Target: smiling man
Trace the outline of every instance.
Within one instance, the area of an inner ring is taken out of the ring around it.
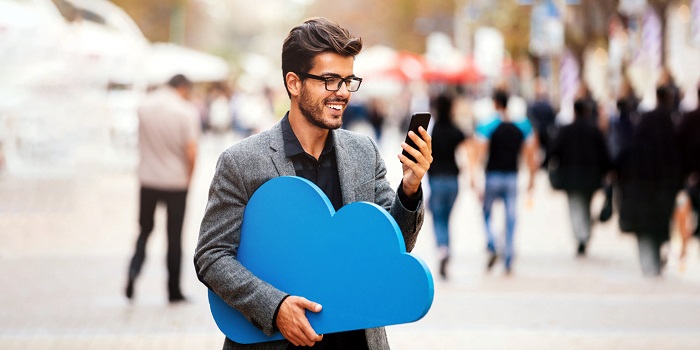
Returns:
[[[420,135],[409,133],[418,148],[402,143],[402,148],[415,157],[415,163],[402,154],[396,155],[403,166],[403,176],[396,192],[391,188],[386,176],[386,167],[377,146],[370,137],[339,129],[351,95],[361,87],[362,79],[353,74],[354,58],[362,49],[361,39],[351,36],[348,31],[323,18],[313,18],[292,29],[283,44],[282,57],[283,78],[291,103],[290,111],[271,129],[248,138],[228,149],[220,156],[214,176],[195,254],[195,267],[200,280],[232,307],[237,309],[257,328],[270,336],[279,330],[286,340],[247,345],[238,344],[227,338],[223,349],[294,349],[308,346],[317,349],[389,349],[384,327],[320,335],[313,330],[306,317],[306,312],[321,312],[322,306],[301,296],[291,295],[260,279],[243,266],[237,259],[244,210],[252,194],[266,181],[279,176],[300,176],[313,182],[326,194],[336,210],[349,203],[360,201],[373,202],[385,208],[394,218],[402,231],[407,251],[412,251],[423,221],[424,211],[421,181],[432,161],[431,138],[425,129],[419,129]]]

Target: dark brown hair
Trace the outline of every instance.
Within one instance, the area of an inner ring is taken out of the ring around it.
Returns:
[[[496,105],[497,106],[503,109],[507,108],[508,102],[509,97],[508,92],[502,89],[496,89],[493,93],[492,98]]]
[[[176,89],[182,87],[190,88],[192,86],[192,82],[185,76],[182,74],[177,74],[172,77],[171,77],[167,83],[169,86]]]
[[[332,52],[344,56],[350,56],[354,57],[362,50],[362,42],[361,38],[352,36],[347,29],[342,28],[336,24],[324,18],[319,17],[307,20],[302,24],[292,29],[284,42],[282,52],[282,72],[286,89],[286,76],[288,72],[305,73],[313,68],[313,60],[316,55],[327,52]],[[288,95],[291,96],[287,88]]]

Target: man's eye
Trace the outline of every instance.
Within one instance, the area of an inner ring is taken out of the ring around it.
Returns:
[[[326,82],[333,85],[334,84],[340,84],[338,83],[342,80],[339,78],[333,77],[331,78],[326,78]]]

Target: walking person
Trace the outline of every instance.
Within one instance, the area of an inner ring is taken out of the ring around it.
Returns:
[[[188,190],[193,174],[197,152],[198,139],[200,134],[200,121],[197,109],[188,99],[193,84],[183,75],[174,75],[166,85],[150,93],[144,100],[138,109],[139,127],[139,155],[138,176],[140,184],[139,218],[140,230],[136,243],[135,251],[129,266],[126,293],[127,298],[132,299],[134,295],[134,285],[146,257],[146,243],[154,227],[155,211],[158,203],[164,203],[167,208],[167,260],[169,301],[173,303],[185,300],[180,284],[181,266],[181,249],[182,231]]]
[[[657,108],[642,115],[639,125],[635,128],[629,147],[620,154],[617,172],[620,198],[619,223],[622,232],[633,232],[637,236],[642,273],[646,276],[657,276],[661,274],[666,257],[661,254],[662,245],[670,239],[670,222],[675,206],[677,193],[681,189],[682,181],[681,154],[676,132],[672,120],[674,94],[662,86],[656,90]]]
[[[373,137],[341,129],[344,113],[352,94],[360,88],[362,79],[354,75],[354,58],[362,49],[362,39],[353,36],[345,29],[323,18],[313,18],[292,29],[282,45],[282,68],[285,87],[290,98],[290,111],[270,129],[243,140],[221,154],[210,189],[208,203],[202,222],[194,260],[198,278],[229,305],[239,311],[257,328],[269,336],[279,331],[285,340],[245,345],[225,338],[224,349],[297,349],[307,346],[325,349],[389,349],[384,327],[318,335],[306,319],[306,312],[320,312],[322,306],[301,296],[289,295],[255,276],[237,260],[243,214],[252,194],[265,182],[278,176],[300,176],[316,184],[326,195],[336,210],[352,202],[363,201],[374,203],[386,209],[395,220],[402,233],[407,252],[413,250],[423,221],[424,211],[421,181],[431,164],[431,137],[424,128],[408,133],[418,148],[402,143],[402,148],[416,158],[415,162],[400,153],[397,160],[402,163],[403,177],[395,192],[386,177],[387,170]]]
[[[428,206],[432,213],[439,259],[439,272],[442,279],[447,279],[447,267],[450,256],[450,238],[449,221],[455,201],[459,192],[458,178],[460,170],[457,163],[456,154],[460,148],[466,153],[466,135],[454,124],[452,114],[453,98],[444,93],[437,96],[434,101],[435,121],[432,131],[433,149],[433,162],[428,172],[428,181],[430,188],[430,194],[428,202]]]
[[[597,126],[591,122],[589,105],[580,99],[574,103],[574,123],[562,127],[557,136],[553,141],[549,151],[549,164],[550,178],[558,184],[552,184],[562,190],[566,191],[572,228],[577,242],[576,256],[584,256],[591,234],[591,202],[594,194],[603,184],[604,177],[611,169],[611,163],[604,136]]]
[[[622,83],[619,96],[616,102],[616,112],[614,117],[610,118],[610,126],[608,132],[608,139],[610,154],[614,164],[616,163],[619,154],[629,147],[634,129],[639,122],[641,117],[639,111],[639,107],[641,100],[637,97],[634,89],[628,79],[624,79]]]
[[[548,159],[547,154],[553,138],[556,133],[556,114],[549,97],[546,80],[542,78],[538,78],[535,83],[535,100],[527,107],[527,115],[533,127],[540,148],[545,155],[544,161],[541,167],[546,168]]]
[[[482,193],[483,208],[487,245],[487,271],[493,267],[499,255],[500,246],[496,241],[496,236],[490,223],[492,205],[497,198],[504,202],[506,223],[504,242],[500,254],[504,261],[505,272],[510,275],[514,256],[514,239],[517,211],[517,188],[518,166],[521,155],[525,158],[529,171],[528,192],[534,187],[534,177],[538,167],[535,161],[536,143],[534,139],[531,125],[526,118],[515,121],[507,114],[508,94],[505,90],[496,90],[493,94],[495,112],[491,118],[477,124],[473,155],[474,159],[471,169],[471,186],[478,193]],[[476,180],[478,176],[477,170],[486,158],[484,192],[477,188]]]
[[[700,237],[700,225],[697,221],[698,215],[700,208],[700,156],[700,114],[700,104],[695,110],[685,113],[678,128],[678,136],[682,159],[683,171],[685,182],[685,201],[679,209],[679,227],[681,234],[682,242],[680,260],[683,267],[686,254],[687,244],[693,234]],[[700,101],[700,87],[696,92]],[[691,219],[691,216],[695,216],[696,220]],[[692,227],[693,220],[696,227]]]

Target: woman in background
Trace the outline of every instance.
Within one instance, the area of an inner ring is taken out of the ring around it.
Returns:
[[[447,265],[450,257],[449,238],[449,219],[459,190],[458,181],[459,170],[455,155],[458,148],[463,148],[466,153],[466,135],[453,123],[452,116],[453,98],[444,92],[433,100],[434,118],[434,126],[432,131],[433,147],[433,162],[428,172],[428,180],[430,187],[430,194],[428,206],[433,215],[434,230],[436,237],[440,267],[439,272],[443,279],[447,279]]]

